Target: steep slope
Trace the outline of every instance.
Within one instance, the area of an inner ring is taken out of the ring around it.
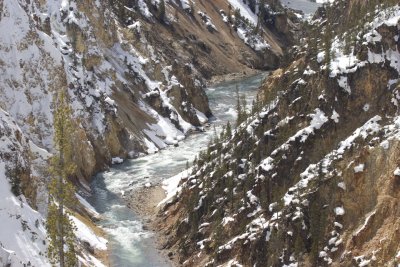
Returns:
[[[5,145],[0,147],[0,157],[6,171],[0,175],[3,188],[0,198],[17,205],[28,206],[24,209],[4,210],[1,216],[8,214],[27,222],[27,229],[34,229],[38,220],[39,226],[37,243],[42,241],[45,235],[41,222],[46,210],[48,178],[47,161],[53,151],[53,100],[61,90],[67,91],[76,124],[74,140],[75,161],[78,167],[73,179],[76,184],[88,190],[87,184],[93,174],[121,161],[119,157],[135,157],[143,153],[155,152],[170,145],[175,145],[189,133],[197,130],[212,116],[203,89],[207,80],[215,75],[276,67],[285,47],[292,39],[290,29],[294,26],[282,11],[279,4],[266,5],[262,23],[257,28],[254,21],[248,22],[237,12],[226,20],[226,14],[233,12],[226,1],[112,1],[91,1],[55,0],[50,1],[0,0],[0,98],[1,118],[7,121],[1,133]],[[4,228],[0,234],[0,248],[15,251],[10,260],[22,264],[36,258],[35,266],[45,266],[44,251],[45,245],[29,246],[21,242],[17,244],[8,241],[21,236],[26,239],[29,234],[22,233],[16,228]],[[90,250],[105,249],[104,240],[93,244],[85,239],[97,240],[94,234],[85,228],[84,224],[76,223],[81,225],[77,242]],[[89,254],[80,254],[82,263],[88,265],[101,264]],[[10,180],[15,197],[10,194],[5,179]],[[234,8],[248,6],[241,2],[234,2]],[[254,8],[245,14],[256,17]],[[161,12],[161,3],[165,3],[165,12]],[[0,256],[4,263],[8,252]],[[29,206],[40,211],[37,215]]]
[[[141,152],[154,151],[176,143],[207,120],[211,115],[203,88],[207,79],[215,75],[244,71],[251,68],[272,68],[277,66],[282,50],[291,40],[290,22],[285,15],[274,11],[282,9],[279,5],[265,6],[269,24],[264,20],[255,31],[254,21],[248,21],[237,12],[227,19],[228,10],[247,5],[239,2],[229,9],[227,1],[207,2],[183,2],[191,5],[184,5],[179,1],[167,1],[165,14],[160,15],[160,1],[105,1],[101,2],[83,1],[17,1],[1,0],[1,33],[0,66],[2,70],[0,107],[9,112],[30,140],[50,152],[52,148],[52,108],[53,95],[59,90],[68,90],[72,107],[79,125],[77,132],[77,147],[78,179],[87,178],[110,163],[114,156],[134,156]],[[281,32],[273,21],[284,21]]]
[[[224,131],[205,152],[201,153],[191,172],[182,179],[180,193],[164,207],[161,217],[160,227],[164,227],[168,240],[164,247],[178,250],[183,266],[310,266],[397,266],[400,262],[400,219],[399,179],[400,135],[399,100],[400,56],[399,31],[400,7],[396,1],[383,1],[382,5],[374,1],[336,1],[333,5],[321,9],[309,26],[310,35],[301,45],[293,49],[291,63],[286,67],[273,72],[262,87],[259,96],[260,101],[254,105],[252,114],[232,133]]]
[[[0,146],[1,150],[0,177],[0,219],[1,223],[0,232],[0,265],[5,266],[51,266],[46,257],[46,248],[47,240],[44,215],[35,210],[37,203],[41,205],[46,197],[44,181],[38,177],[43,176],[43,171],[46,167],[45,160],[51,155],[46,151],[38,147],[25,136],[10,115],[4,111],[0,109]],[[73,218],[77,227],[76,233],[78,237],[77,243],[80,260],[85,266],[104,266],[91,254],[106,250],[106,240],[98,236],[82,222],[82,217],[76,214]],[[85,209],[81,208],[81,212]]]

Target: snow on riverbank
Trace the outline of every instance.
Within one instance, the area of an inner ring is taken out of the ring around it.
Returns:
[[[80,241],[89,243],[92,248],[99,250],[107,250],[107,240],[104,238],[98,236],[85,224],[77,218],[73,216],[71,216],[71,218],[75,225],[77,229],[76,229],[75,233]]]
[[[159,206],[163,205],[169,201],[177,194],[181,191],[181,187],[179,185],[181,180],[188,177],[189,173],[191,173],[192,168],[188,168],[190,169],[185,170],[178,174],[163,181],[162,184],[162,188],[165,190],[166,196],[158,205]]]

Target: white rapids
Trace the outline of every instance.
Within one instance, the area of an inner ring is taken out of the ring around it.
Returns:
[[[139,266],[144,267],[162,267],[171,265],[159,253],[155,245],[152,232],[143,229],[143,225],[139,216],[126,207],[122,197],[125,192],[145,186],[147,183],[158,184],[164,179],[171,177],[182,171],[186,166],[187,161],[192,162],[194,158],[201,150],[205,148],[214,132],[214,125],[218,130],[230,120],[234,120],[236,114],[234,110],[236,101],[235,94],[235,87],[238,86],[241,94],[245,94],[248,104],[253,100],[262,81],[267,73],[263,73],[237,81],[222,83],[206,90],[209,100],[210,107],[215,117],[211,122],[211,126],[205,132],[192,134],[180,143],[178,147],[171,146],[155,154],[148,155],[135,159],[127,161],[120,165],[116,165],[108,171],[97,175],[91,185],[93,193],[87,200],[101,216],[101,220],[96,223],[107,232],[110,243],[110,266],[127,267]]]

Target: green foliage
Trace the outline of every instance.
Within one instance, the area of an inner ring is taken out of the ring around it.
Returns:
[[[256,95],[256,99],[252,101],[251,111],[251,115],[255,115],[254,114],[261,111],[262,106],[260,102],[258,94]]]
[[[72,112],[69,106],[64,92],[61,92],[57,99],[54,114],[54,143],[57,151],[51,159],[50,166],[50,173],[52,177],[48,186],[49,198],[48,215],[46,225],[49,243],[47,256],[52,264],[59,263],[60,267],[69,266],[75,266],[77,262],[76,253],[74,246],[75,237],[74,232],[75,227],[70,218],[70,214],[65,207],[72,207],[76,204],[75,191],[74,187],[68,178],[75,172],[75,166],[72,159],[72,145],[73,127],[71,119]]]
[[[310,201],[309,215],[310,223],[311,245],[311,249],[310,253],[311,259],[316,264],[318,260],[318,252],[322,249],[327,221],[327,210],[323,208],[323,206],[320,202],[316,201]],[[317,197],[314,198],[317,199]]]
[[[264,22],[268,13],[266,6],[265,0],[260,0],[259,7],[258,19],[257,23],[257,27],[262,27],[263,20]]]
[[[226,126],[225,137],[228,141],[232,136],[232,131],[231,126],[229,121],[228,121]]]
[[[247,119],[248,113],[247,115],[246,107],[247,103],[246,102],[246,98],[244,94],[240,95],[238,86],[236,86],[236,92],[235,90],[236,100],[236,111],[237,115],[236,126],[237,127],[243,122]]]
[[[158,7],[158,19],[163,22],[165,19],[166,12],[165,1],[163,0],[161,0]]]
[[[325,28],[325,32],[323,37],[324,39],[324,45],[325,57],[325,61],[327,65],[327,76],[329,77],[330,72],[331,68],[331,62],[332,58],[331,54],[332,40],[333,33],[332,35],[332,29],[330,25],[330,23],[327,23]],[[327,14],[327,15],[328,21],[329,21],[332,16],[330,11],[328,9]]]
[[[16,155],[14,158],[14,168],[10,169],[7,170],[7,175],[10,179],[11,189],[12,193],[16,196],[18,196],[22,193],[21,190],[21,176],[23,172],[22,166],[18,160],[18,156]]]
[[[240,9],[236,8],[234,11],[234,18],[235,16],[234,25],[234,29],[236,30],[239,26],[242,19],[241,12],[240,14]]]

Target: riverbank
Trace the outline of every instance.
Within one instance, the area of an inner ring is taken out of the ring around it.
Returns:
[[[215,132],[209,129],[204,132],[189,135],[177,146],[171,146],[156,153],[147,155],[134,159],[127,160],[122,164],[113,166],[109,171],[98,174],[97,178],[90,184],[94,194],[87,199],[102,216],[96,224],[105,229],[109,236],[110,260],[112,266],[125,266],[156,267],[181,266],[179,260],[181,259],[178,245],[174,243],[176,233],[170,229],[181,222],[177,221],[182,216],[176,216],[175,212],[171,212],[167,215],[160,211],[156,205],[167,196],[160,184],[167,178],[173,177],[186,168],[186,162],[191,162],[199,152],[207,147],[209,140]],[[216,119],[212,122],[218,130],[229,121],[233,121],[235,117],[234,109],[236,101],[235,95],[233,93],[237,84],[250,103],[255,97],[257,90],[267,73],[256,75],[252,72],[247,75],[237,74],[224,77],[223,80],[228,81],[211,86],[206,90],[210,105]],[[231,82],[233,78],[246,77],[236,82]]]
[[[143,230],[149,230],[153,232],[157,247],[161,256],[169,261],[172,266],[180,266],[177,251],[173,249],[165,249],[166,245],[168,242],[168,238],[164,231],[160,231],[160,229],[167,229],[168,225],[162,221],[162,217],[160,214],[162,205],[158,206],[158,205],[166,196],[166,191],[162,187],[160,183],[149,187],[144,187],[133,190],[126,196],[127,207],[133,210],[142,220]]]
[[[241,72],[235,73],[231,73],[223,75],[218,75],[214,76],[208,81],[207,82],[207,86],[213,86],[226,82],[230,82],[247,78],[258,74],[263,72],[265,72],[257,69],[251,69],[249,68]]]

